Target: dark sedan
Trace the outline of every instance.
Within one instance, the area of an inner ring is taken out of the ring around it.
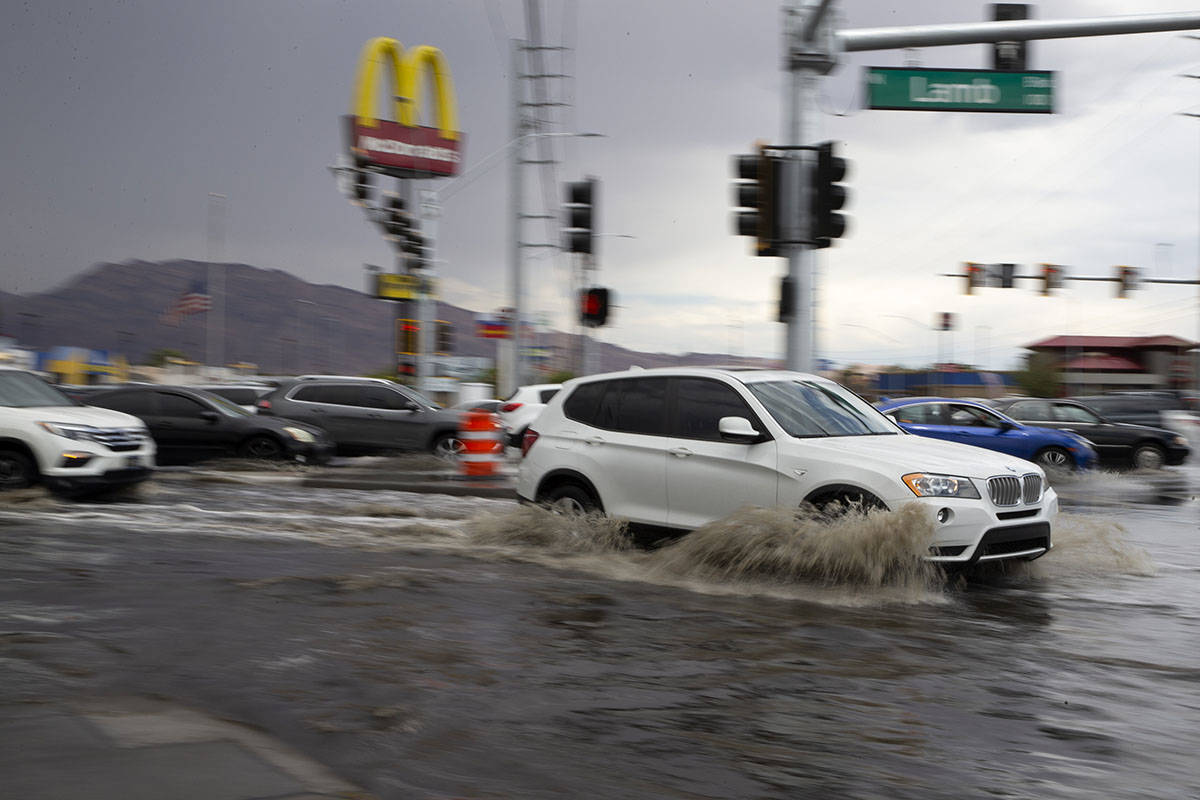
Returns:
[[[1072,431],[1086,438],[1093,443],[1102,464],[1140,469],[1156,469],[1166,465],[1178,465],[1188,457],[1190,450],[1185,438],[1172,431],[1149,426],[1114,422],[1104,417],[1083,403],[1062,399],[1022,398],[1005,398],[989,401],[991,405],[1024,424]]]
[[[321,428],[288,419],[258,416],[221,397],[202,390],[179,386],[145,385],[101,391],[85,397],[86,404],[122,411],[141,418],[146,424],[158,449],[158,464],[185,464],[225,456],[265,459],[287,459],[316,463],[328,461],[334,450],[333,443]]]

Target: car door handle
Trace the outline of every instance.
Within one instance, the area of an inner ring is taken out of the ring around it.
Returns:
[[[603,437],[597,436],[593,436],[585,439],[585,443],[590,446],[603,444],[605,441]]]
[[[676,447],[678,448],[673,448],[668,451],[671,454],[679,458],[685,458],[694,454],[695,452],[686,447]]]

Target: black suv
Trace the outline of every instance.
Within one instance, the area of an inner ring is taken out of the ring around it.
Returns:
[[[1088,439],[1093,443],[1102,464],[1147,469],[1180,464],[1186,459],[1190,451],[1185,439],[1173,431],[1150,426],[1112,421],[1081,402],[1059,399],[1027,398],[1004,398],[987,402],[1025,425],[1070,430]]]
[[[316,425],[327,431],[341,453],[403,451],[425,451],[446,458],[456,457],[462,448],[458,437],[462,412],[440,408],[417,392],[388,380],[367,378],[313,377],[290,381],[257,400],[258,415],[286,417]]]

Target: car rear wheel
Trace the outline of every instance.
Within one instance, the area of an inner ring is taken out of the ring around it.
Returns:
[[[263,435],[251,437],[239,447],[239,455],[246,458],[272,460],[281,458],[283,454],[282,445],[272,437]]]
[[[32,461],[22,453],[10,450],[0,451],[0,491],[13,489],[26,488],[36,482],[38,475]]]
[[[565,513],[584,514],[599,510],[599,505],[587,490],[577,484],[571,483],[565,483],[556,486],[544,493],[540,500],[544,505],[554,511]]]
[[[1132,464],[1135,469],[1159,469],[1163,467],[1165,463],[1165,455],[1162,449],[1156,445],[1148,443],[1144,443],[1136,446],[1132,455]]]
[[[1067,470],[1072,469],[1073,465],[1070,454],[1062,448],[1056,447],[1048,447],[1038,451],[1033,460],[1041,467],[1060,470]]]

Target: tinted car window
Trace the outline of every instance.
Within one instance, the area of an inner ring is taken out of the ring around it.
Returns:
[[[721,441],[717,423],[723,417],[733,416],[746,418],[754,425],[758,420],[746,403],[734,389],[718,381],[696,378],[678,378],[676,385],[676,407],[674,435],[687,438]]]
[[[204,405],[192,398],[176,394],[159,392],[160,415],[171,417],[199,417],[200,413],[207,409]]]
[[[540,402],[544,404],[546,403],[560,391],[556,388],[554,389],[545,389],[540,391]]]
[[[316,385],[300,387],[290,399],[298,401],[352,406],[359,405],[359,395],[360,387],[339,385]]]
[[[361,395],[361,404],[367,407],[394,410],[400,410],[410,406],[410,401],[400,393],[383,386],[368,386],[363,389]]]
[[[212,393],[225,398],[235,403],[242,405],[250,405],[255,403],[261,392],[248,388],[235,388],[217,387],[206,390]]]
[[[667,378],[637,378],[633,379],[610,381],[601,401],[594,424],[598,427],[624,432],[663,435],[665,431],[665,403],[667,383]]]
[[[1052,421],[1052,417],[1049,403],[1043,400],[1016,401],[1008,410],[1009,415],[1019,419],[1033,421]]]
[[[124,412],[141,417],[150,416],[156,414],[156,406],[152,393],[139,391],[113,394],[92,399],[89,404]]]
[[[605,380],[579,385],[565,400],[563,404],[563,413],[567,418],[588,424],[594,424],[601,398],[610,382]]]
[[[1099,424],[1103,421],[1091,411],[1083,407],[1065,403],[1063,404],[1054,404],[1053,409],[1054,417],[1056,421],[1067,422],[1073,422],[1093,424]]]
[[[798,438],[811,437],[873,435],[896,435],[898,430],[881,413],[853,393],[833,383],[803,379],[750,383],[747,387],[788,434]]]

